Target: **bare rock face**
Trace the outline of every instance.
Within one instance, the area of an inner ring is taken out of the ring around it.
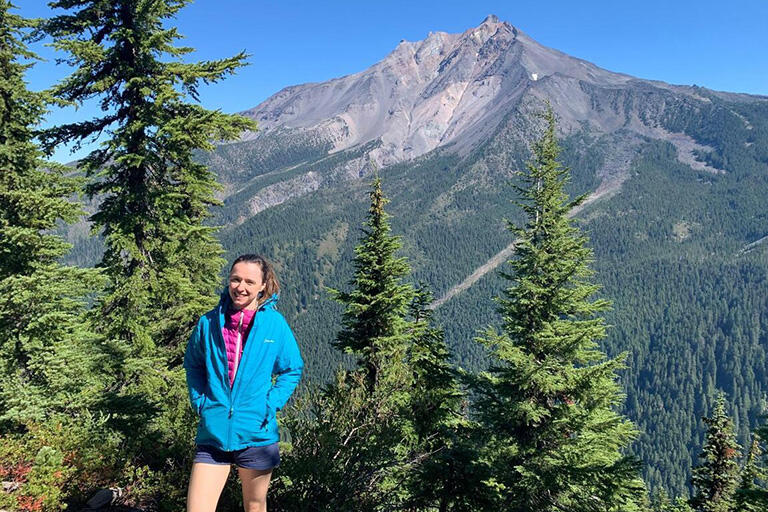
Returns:
[[[617,162],[641,140],[657,139],[670,142],[677,148],[679,161],[695,169],[718,173],[724,172],[704,163],[698,158],[712,149],[682,133],[675,133],[663,126],[671,110],[695,111],[710,102],[696,87],[676,86],[608,71],[540,44],[510,24],[490,15],[478,26],[459,34],[433,32],[420,42],[401,41],[387,57],[364,71],[321,83],[310,83],[286,88],[244,114],[258,120],[260,131],[243,135],[248,147],[233,162],[218,161],[225,187],[231,181],[252,191],[247,208],[235,216],[241,220],[297,196],[307,195],[330,184],[361,177],[371,162],[380,168],[409,161],[438,149],[465,155],[497,138],[502,131],[507,140],[524,147],[532,137],[530,119],[549,101],[558,116],[558,128],[564,134],[584,131],[616,141],[607,162]],[[607,182],[603,186],[614,190],[623,181],[623,165],[598,172]],[[732,101],[749,101],[745,94],[713,93]],[[267,175],[273,176],[262,186],[252,181]],[[279,174],[290,169],[299,169],[281,180]]]
[[[690,88],[669,86],[661,83],[637,80],[630,76],[606,71],[592,64],[541,45],[508,23],[490,15],[482,24],[461,34],[430,33],[425,40],[416,42],[402,41],[385,59],[362,72],[321,83],[305,84],[284,89],[253,109],[243,113],[259,121],[260,131],[245,138],[256,138],[278,127],[323,133],[333,144],[332,153],[379,139],[382,143],[370,156],[382,166],[420,156],[438,147],[453,144],[460,149],[468,149],[491,134],[507,115],[527,99],[549,100],[560,117],[562,129],[568,130],[587,120],[598,130],[609,132],[625,125],[624,112],[596,111],[593,93],[601,89],[620,91],[642,86],[695,97]]]

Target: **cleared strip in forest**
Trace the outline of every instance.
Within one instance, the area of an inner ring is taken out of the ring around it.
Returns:
[[[739,255],[745,254],[746,253],[750,251],[759,245],[763,243],[768,242],[768,236],[765,236],[753,242],[746,245],[740,250]]]
[[[429,306],[430,309],[436,309],[457,295],[468,289],[476,282],[490,271],[495,269],[510,258],[514,251],[517,240],[503,249],[478,268],[469,276],[460,283],[454,286],[450,289],[441,297],[432,302]],[[612,196],[619,190],[621,183],[619,180],[612,183],[602,183],[595,192],[591,194],[579,205],[574,208],[569,212],[569,216],[571,217],[577,214],[586,206],[593,203],[598,200]]]

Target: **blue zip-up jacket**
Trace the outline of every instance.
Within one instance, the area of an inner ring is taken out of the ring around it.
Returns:
[[[285,405],[300,379],[303,363],[298,346],[290,328],[283,317],[275,308],[278,298],[277,293],[263,304],[254,316],[253,323],[245,343],[241,360],[231,389],[229,383],[226,350],[222,332],[224,315],[230,303],[229,294],[225,291],[218,306],[201,317],[188,342],[184,359],[190,403],[200,417],[196,439],[197,444],[211,445],[221,450],[232,451],[248,447],[272,444],[279,440],[276,412]],[[272,376],[276,377],[273,385]]]

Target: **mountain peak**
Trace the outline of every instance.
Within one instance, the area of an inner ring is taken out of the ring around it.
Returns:
[[[579,127],[586,119],[609,132],[618,121],[594,114],[588,90],[626,88],[633,78],[604,70],[592,64],[541,45],[509,23],[490,13],[481,24],[461,33],[431,32],[421,41],[401,40],[395,49],[381,61],[363,71],[322,83],[306,84],[285,89],[247,113],[259,121],[261,130],[255,137],[267,136],[272,129],[292,130],[329,145],[333,153],[375,142],[376,146],[365,158],[373,158],[382,167],[422,155],[438,147],[450,145],[462,151],[487,138],[515,111],[548,98],[561,116],[561,128]]]

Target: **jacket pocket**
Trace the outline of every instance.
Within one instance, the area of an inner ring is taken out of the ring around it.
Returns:
[[[255,430],[263,430],[266,426],[269,414],[269,407],[267,401],[266,393],[257,393],[248,397],[248,400],[243,400],[240,406],[240,410],[243,418],[250,427]]]
[[[201,417],[205,406],[206,405],[207,397],[206,395],[202,395],[202,397],[199,401],[196,411],[198,417]]]
[[[270,405],[268,400],[265,397],[265,412],[263,421],[260,427],[263,430],[269,427],[269,423],[276,417],[276,412],[274,408]]]

